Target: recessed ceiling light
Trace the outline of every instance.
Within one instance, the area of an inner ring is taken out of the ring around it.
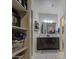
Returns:
[[[54,4],[50,5],[53,7],[54,7]]]

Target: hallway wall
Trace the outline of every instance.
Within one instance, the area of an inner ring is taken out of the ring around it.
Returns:
[[[34,22],[36,19],[39,23],[40,19],[39,21],[39,13],[44,13],[53,14],[57,14],[58,16],[58,27],[60,27],[60,18],[63,16],[64,12],[64,8],[62,8],[62,3],[61,1],[63,0],[59,1],[61,2],[61,5],[60,5],[56,8],[57,7],[49,8],[47,5],[46,8],[42,7],[41,8],[42,4],[40,7],[39,2],[35,1],[37,0],[32,0],[32,4],[33,16],[33,45],[32,43],[33,49],[32,50],[33,54],[32,55],[32,59],[64,59],[64,55],[63,57],[64,53],[61,51],[62,52],[58,51],[37,51],[36,46],[36,38],[40,35],[39,32],[41,31],[35,32],[34,29]],[[61,6],[61,7],[60,8],[60,6]]]

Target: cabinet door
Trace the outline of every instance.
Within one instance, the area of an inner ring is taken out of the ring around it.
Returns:
[[[64,30],[65,26],[64,23],[65,25],[65,20],[63,16],[60,20],[60,29],[61,41],[61,45],[60,43],[61,47],[61,50],[64,50],[64,39],[65,41],[64,36]]]

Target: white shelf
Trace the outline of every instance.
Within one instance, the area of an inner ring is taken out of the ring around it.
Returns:
[[[18,11],[19,12],[26,12],[26,8],[25,8],[16,0],[12,0],[12,7]]]
[[[19,50],[13,53],[12,52],[12,57],[14,57],[20,53],[26,50],[28,48],[23,48]]]
[[[12,30],[13,29],[24,31],[28,30],[28,29],[16,26],[12,26]]]

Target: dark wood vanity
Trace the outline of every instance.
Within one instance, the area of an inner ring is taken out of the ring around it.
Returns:
[[[59,37],[38,37],[37,40],[37,50],[58,50],[59,48]]]

